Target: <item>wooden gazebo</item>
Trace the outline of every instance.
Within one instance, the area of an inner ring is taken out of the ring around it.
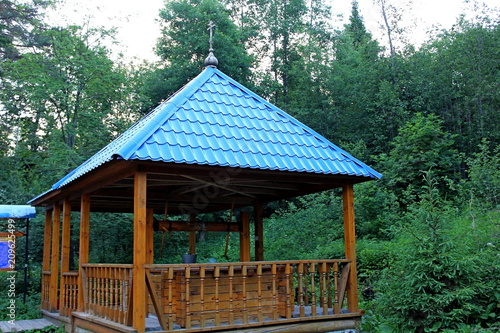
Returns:
[[[44,315],[66,323],[68,330],[77,328],[93,332],[198,331],[257,331],[273,325],[285,332],[326,331],[353,328],[362,315],[358,308],[353,184],[380,178],[380,174],[336,146],[314,131],[244,87],[209,64],[202,73],[120,136],[44,193],[32,200],[31,205],[46,207],[42,292],[42,307]],[[262,203],[327,190],[342,187],[346,258],[331,260],[264,261]],[[240,234],[240,262],[173,264],[153,264],[153,231],[166,230],[173,231],[232,231]],[[129,212],[134,214],[134,246],[133,263],[126,265],[89,263],[89,232],[92,212]],[[248,209],[240,213],[238,222],[198,223],[195,219],[196,214],[226,210],[234,207],[252,207],[254,220],[250,221]],[[71,211],[80,211],[79,271],[69,271]],[[190,216],[184,221],[155,221],[154,214],[163,214],[167,202],[169,214]],[[250,223],[254,223],[255,234],[250,236]],[[250,250],[253,239],[255,251],[253,255]]]

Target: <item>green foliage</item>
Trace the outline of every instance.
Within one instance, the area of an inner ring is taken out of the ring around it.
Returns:
[[[1,272],[0,277],[2,280],[1,287],[2,285],[2,293],[0,296],[0,321],[8,321],[13,319],[9,317],[10,311],[9,306],[15,306],[15,319],[17,320],[34,319],[41,318],[41,314],[39,309],[40,305],[40,293],[35,293],[29,294],[26,299],[26,303],[23,302],[23,296],[18,293],[17,292],[16,297],[9,297],[7,292],[8,288],[4,286],[4,281],[6,278],[5,272]]]
[[[453,136],[442,128],[442,121],[436,116],[431,114],[427,116],[417,113],[404,127],[400,128],[398,134],[391,143],[392,148],[390,152],[379,156],[382,172],[385,176],[383,180],[388,188],[395,193],[400,201],[406,204],[412,195],[420,195],[423,189],[422,174],[431,169],[441,191],[446,188],[446,179],[454,179],[458,163],[458,155],[453,146]]]
[[[485,325],[497,323],[499,311],[498,305],[500,293],[494,291],[499,280],[500,257],[493,247],[487,245],[471,227],[452,223],[456,210],[440,197],[436,185],[436,181],[427,174],[425,180],[427,184],[423,187],[426,191],[421,200],[410,206],[409,210],[401,224],[394,231],[397,236],[395,245],[398,249],[393,264],[386,268],[377,284],[380,294],[375,311],[386,317],[388,322],[395,324],[402,331],[411,331],[420,332],[459,328],[462,323],[469,325]]]
[[[482,143],[479,147],[479,151],[467,160],[469,180],[464,183],[466,191],[470,193],[470,197],[465,199],[471,200],[471,206],[476,207],[480,206],[487,209],[498,209],[500,205],[500,147],[498,146],[494,149],[490,149],[490,143],[484,139]]]
[[[339,248],[335,241],[343,239],[343,231],[342,210],[339,197],[330,192],[326,192],[302,197],[287,204],[286,208],[278,212],[266,221],[264,238],[266,243],[266,260],[277,260],[310,259],[321,257],[331,258],[343,256],[343,247]]]

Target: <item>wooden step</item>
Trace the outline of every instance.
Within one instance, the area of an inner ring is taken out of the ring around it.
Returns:
[[[0,332],[20,332],[37,329],[42,329],[49,326],[53,326],[54,324],[46,319],[32,319],[30,320],[18,320],[14,321],[14,323],[7,321],[0,322]]]

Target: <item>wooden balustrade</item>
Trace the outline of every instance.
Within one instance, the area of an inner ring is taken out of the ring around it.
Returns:
[[[60,300],[60,316],[70,317],[72,311],[76,311],[78,307],[78,271],[73,271],[71,272],[66,272],[62,273],[61,285]]]
[[[125,325],[130,325],[129,314],[131,297],[132,277],[132,265],[92,264],[82,264],[84,292],[84,312]]]
[[[164,330],[172,330],[176,328],[205,328],[223,326],[234,326],[285,320],[301,320],[321,316],[333,316],[340,313],[345,293],[350,260],[310,260],[308,261],[289,261],[166,265],[146,265],[148,283],[152,305],[149,311],[155,311]]]
[[[41,296],[41,308],[44,310],[51,311],[49,298],[50,290],[50,284],[51,272],[49,271],[43,271],[42,274]]]

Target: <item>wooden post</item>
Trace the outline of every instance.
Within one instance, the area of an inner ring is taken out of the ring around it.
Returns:
[[[51,247],[52,225],[52,216],[53,212],[52,209],[47,209],[45,215],[44,238],[43,259],[42,268],[42,272],[50,271],[51,267]],[[50,293],[50,285],[47,285],[45,279],[45,273],[42,273],[42,301],[41,308],[50,312],[49,299],[47,298]],[[50,282],[50,275],[49,277],[48,277]]]
[[[241,227],[240,236],[240,262],[251,261],[250,254],[250,233],[249,212],[245,211],[240,213],[240,223]]]
[[[147,190],[147,174],[144,172],[136,172],[134,178],[134,247],[133,266],[132,279],[133,277],[132,296],[133,301],[132,304],[132,326],[140,333],[145,332],[145,321],[148,308],[146,294],[146,282],[144,265],[147,261],[146,245],[147,229],[147,210],[146,206]]]
[[[190,231],[189,236],[189,254],[196,254],[196,231]],[[196,219],[196,215],[192,214],[190,216],[190,222],[194,222]]]
[[[49,271],[51,267],[50,263],[51,261],[51,247],[52,225],[52,216],[53,212],[52,209],[50,210],[46,210],[45,216],[44,237],[43,259],[42,270],[45,271]]]
[[[53,312],[57,311],[58,307],[58,272],[60,241],[60,206],[56,203],[53,210],[52,225],[52,238],[51,261],[51,271],[50,282],[49,301],[50,307],[49,311]]]
[[[63,204],[63,213],[62,234],[61,257],[61,273],[70,271],[69,266],[71,239],[70,235],[71,229],[71,204],[68,199],[64,199]]]
[[[344,228],[344,242],[346,258],[352,260],[350,267],[350,272],[348,278],[347,303],[349,311],[352,313],[358,312],[358,292],[357,279],[356,256],[355,218],[354,215],[354,197],[353,184],[343,185],[343,206]]]
[[[146,246],[147,244],[146,255],[146,261],[149,265],[154,263],[154,235],[153,231],[154,213],[153,209],[147,209],[147,222],[146,220],[147,225]]]
[[[90,227],[90,194],[85,194],[81,196],[80,217],[80,226],[79,249],[79,260],[78,291],[78,311],[83,313],[84,309],[85,297],[83,269],[82,265],[89,262],[89,249]]]
[[[255,261],[264,261],[264,244],[263,233],[264,235],[263,228],[263,214],[262,203],[257,199],[254,205],[254,214],[255,236]]]

